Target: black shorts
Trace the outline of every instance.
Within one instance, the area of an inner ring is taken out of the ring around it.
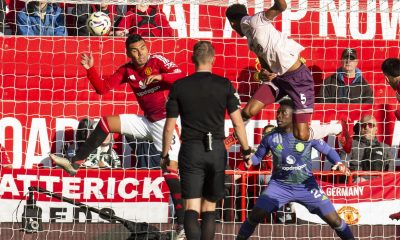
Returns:
[[[225,168],[227,160],[226,157],[226,150],[222,140],[213,140],[213,150],[207,152],[203,143],[203,141],[197,140],[190,140],[182,143],[180,150],[178,160],[182,191],[182,195],[183,199],[204,198],[212,202],[216,202],[224,197],[224,188]]]

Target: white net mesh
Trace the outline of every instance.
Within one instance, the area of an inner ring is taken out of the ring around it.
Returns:
[[[99,162],[95,153],[91,169],[81,169],[77,177],[70,177],[60,170],[53,167],[48,156],[49,152],[63,154],[74,153],[77,124],[83,118],[98,119],[103,116],[125,114],[143,114],[129,86],[125,84],[102,96],[97,94],[87,79],[86,72],[79,64],[81,53],[93,52],[95,67],[101,76],[109,75],[128,60],[125,54],[125,37],[111,36],[94,37],[82,36],[79,30],[86,28],[86,20],[80,21],[78,17],[85,17],[96,8],[89,6],[87,12],[77,12],[77,4],[108,4],[118,6],[130,5],[124,10],[107,8],[115,14],[113,33],[121,29],[132,30],[116,22],[134,4],[157,5],[163,11],[171,29],[171,35],[163,38],[158,36],[146,38],[150,53],[160,53],[175,63],[188,75],[195,70],[191,62],[192,48],[197,39],[211,39],[217,54],[214,72],[232,80],[241,97],[242,102],[247,102],[260,85],[253,77],[259,67],[254,54],[249,51],[246,40],[238,38],[224,17],[226,7],[236,1],[160,1],[50,1],[58,4],[65,13],[64,20],[67,36],[22,36],[18,29],[18,15],[26,6],[25,2],[9,0],[0,12],[6,13],[5,36],[0,36],[0,137],[2,164],[0,171],[0,239],[23,239],[32,228],[40,211],[33,207],[24,210],[29,186],[38,186],[99,209],[111,209],[118,217],[137,222],[149,222],[166,233],[172,232],[175,223],[174,212],[168,189],[159,170],[154,170],[158,165],[158,155],[151,143],[114,135],[114,149],[121,162],[121,168],[98,169]],[[316,96],[320,91],[324,79],[335,73],[341,65],[340,58],[344,48],[353,48],[357,50],[358,66],[373,92],[373,103],[316,103],[312,124],[336,122],[342,119],[350,119],[350,128],[366,114],[374,114],[377,124],[377,139],[392,147],[392,159],[397,168],[397,147],[400,140],[400,123],[394,119],[393,111],[398,108],[394,92],[386,83],[380,69],[382,61],[389,57],[399,57],[400,1],[313,1],[288,1],[288,9],[275,20],[275,26],[305,47],[302,56],[314,76]],[[344,181],[343,176],[331,174],[329,162],[323,162],[317,153],[313,151],[313,167],[320,184],[342,218],[348,222],[356,236],[361,239],[379,238],[394,239],[398,236],[398,222],[390,219],[389,215],[400,211],[399,175],[391,167],[387,175],[360,183],[360,176],[369,176],[370,172],[354,172],[353,180]],[[32,239],[72,239],[128,239],[130,231],[114,220],[110,224],[98,214],[42,194],[33,193],[41,212],[42,227],[40,232],[29,235]],[[271,164],[266,161],[262,168],[250,171],[229,171],[226,181],[226,198],[219,205],[217,239],[234,239],[239,227],[269,179]],[[331,228],[298,204],[291,204],[270,215],[254,234],[254,239],[331,239],[337,236]],[[262,136],[262,128],[269,124],[275,125],[277,105],[270,105],[246,125],[250,144],[257,147]],[[250,15],[272,6],[272,1],[238,1],[247,4]],[[239,147],[235,145],[229,151],[228,162],[231,169],[238,169],[241,159]],[[326,139],[331,146],[339,148],[334,136]],[[24,226],[23,211],[32,213]],[[226,132],[232,131],[232,123],[226,119]],[[324,102],[329,98],[323,94],[319,102]],[[152,28],[146,25],[144,29],[151,33]]]

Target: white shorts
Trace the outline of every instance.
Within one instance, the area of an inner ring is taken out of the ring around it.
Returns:
[[[121,134],[135,137],[133,138],[153,141],[154,144],[157,150],[161,152],[162,150],[162,139],[163,131],[166,120],[167,119],[163,119],[156,122],[150,122],[146,117],[133,114],[123,114],[119,115],[121,123]],[[178,161],[178,157],[180,146],[181,145],[179,131],[177,126],[174,131],[173,139],[169,153],[168,153],[171,160]]]

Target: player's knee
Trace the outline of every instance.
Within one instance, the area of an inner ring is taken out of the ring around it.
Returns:
[[[327,222],[331,227],[332,228],[336,229],[341,227],[342,225],[342,220],[337,214],[333,213],[334,214],[329,214],[326,216],[325,217]]]
[[[334,219],[333,219],[330,225],[331,225],[331,227],[335,229],[341,227],[342,223],[343,220],[339,217]]]
[[[104,116],[101,118],[99,123],[103,130],[107,130],[110,133],[121,133],[121,121],[119,116]]]
[[[246,108],[241,111],[241,115],[244,121],[246,121],[252,117],[254,115],[252,115],[250,110]]]

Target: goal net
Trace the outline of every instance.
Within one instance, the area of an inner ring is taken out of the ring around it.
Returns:
[[[238,1],[214,0],[95,1],[48,1],[51,12],[29,29],[33,19],[40,19],[40,14],[34,12],[41,5],[15,0],[7,0],[0,7],[0,31],[5,35],[0,37],[0,158],[0,239],[22,239],[26,237],[52,239],[129,239],[132,231],[121,223],[119,218],[133,222],[145,222],[167,234],[173,234],[176,222],[175,212],[169,191],[159,167],[159,153],[150,139],[138,139],[113,133],[110,143],[95,151],[76,176],[72,177],[53,165],[48,156],[49,152],[70,158],[102,116],[143,113],[128,83],[120,85],[107,94],[99,95],[87,79],[85,70],[80,64],[82,53],[93,53],[94,66],[102,77],[110,75],[128,60],[125,48],[125,34],[141,31],[147,32],[146,43],[151,53],[159,53],[175,63],[186,75],[194,72],[191,56],[193,46],[198,39],[210,40],[217,51],[213,72],[230,79],[237,89],[244,106],[260,85],[254,75],[261,69],[256,57],[249,49],[246,39],[238,37],[225,18],[226,7]],[[275,27],[305,47],[301,56],[314,77],[316,102],[311,124],[336,124],[343,119],[348,120],[350,130],[367,114],[376,118],[376,124],[365,128],[376,127],[376,140],[387,145],[375,160],[384,171],[370,171],[371,147],[362,147],[360,142],[355,149],[359,149],[360,159],[353,158],[345,164],[357,163],[350,178],[330,171],[332,165],[314,150],[312,156],[314,174],[322,189],[332,202],[340,216],[350,225],[356,237],[362,239],[394,239],[399,236],[398,221],[390,219],[389,215],[400,212],[400,175],[395,171],[398,166],[398,147],[400,140],[400,125],[393,113],[399,108],[395,93],[386,83],[380,68],[383,61],[390,57],[400,58],[400,0],[365,1],[345,0],[298,0],[286,2],[289,8],[274,20]],[[234,239],[240,226],[271,177],[271,160],[265,159],[260,167],[245,171],[241,168],[241,157],[239,145],[234,145],[229,150],[225,193],[226,197],[218,203],[216,239]],[[331,239],[336,237],[335,232],[320,219],[298,203],[289,203],[266,218],[253,235],[253,239]],[[264,126],[276,124],[276,111],[280,105],[274,104],[264,109],[246,125],[249,144],[256,148],[262,139]],[[86,28],[86,20],[93,11],[104,11],[111,17],[112,29],[108,36],[90,36]],[[357,57],[357,76],[346,75],[343,69],[342,52],[349,47]],[[273,1],[240,1],[248,6],[250,16],[272,6]],[[31,186],[42,188],[72,200],[73,204],[33,190],[29,191]],[[138,16],[125,20],[134,11],[143,11],[150,15],[152,6],[158,11],[155,18]],[[54,21],[60,21],[61,36],[39,36],[49,32]],[[334,135],[324,139],[340,153],[341,147]],[[228,116],[225,123],[226,135],[234,130]],[[332,82],[324,85],[324,80],[334,75],[339,76]],[[167,25],[161,25],[156,18],[164,15]],[[348,94],[367,89],[371,94]],[[98,209],[101,213],[93,211],[79,203]],[[337,89],[332,92],[323,91],[324,88]],[[363,153],[369,148],[369,158]],[[85,126],[83,119],[89,119]]]

